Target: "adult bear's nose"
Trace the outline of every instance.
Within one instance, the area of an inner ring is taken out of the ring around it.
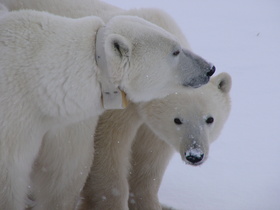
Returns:
[[[209,72],[208,71],[206,75],[209,77],[211,77],[215,72],[216,68],[213,64]]]
[[[204,154],[202,150],[198,148],[193,148],[191,149],[186,152],[185,153],[186,160],[193,165],[200,165],[198,164],[202,163],[203,157],[204,159]]]

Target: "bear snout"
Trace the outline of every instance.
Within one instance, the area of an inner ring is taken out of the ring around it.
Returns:
[[[203,163],[204,156],[204,152],[201,149],[197,148],[193,148],[189,149],[189,150],[185,152],[185,156],[187,163],[191,164],[192,165],[199,165]]]

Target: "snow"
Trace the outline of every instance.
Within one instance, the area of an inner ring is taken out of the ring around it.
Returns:
[[[232,99],[232,111],[229,119],[219,139],[211,145],[209,159],[201,166],[195,167],[184,164],[178,153],[173,157],[167,170],[159,193],[160,201],[177,209],[186,210],[280,210],[280,204],[280,146],[280,56],[280,0],[236,0],[232,1],[216,0],[180,0],[176,1],[164,0],[144,0],[138,1],[116,0],[106,0],[106,2],[125,8],[154,7],[163,9],[173,16],[184,32],[192,47],[193,51],[205,58],[215,65],[217,70],[216,74],[226,71],[232,75],[233,85],[231,93]]]

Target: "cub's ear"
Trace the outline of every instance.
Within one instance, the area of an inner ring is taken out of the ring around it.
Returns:
[[[211,81],[217,88],[221,90],[221,92],[225,93],[229,93],[231,89],[232,84],[232,80],[230,75],[227,73],[223,72],[216,76],[211,79]]]
[[[117,56],[121,59],[130,57],[132,49],[132,45],[128,39],[123,36],[116,34],[112,34],[108,36],[105,42],[105,52],[106,50],[109,54],[113,53],[116,57]],[[108,52],[109,51],[111,52]]]

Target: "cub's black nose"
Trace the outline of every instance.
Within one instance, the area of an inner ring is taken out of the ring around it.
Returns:
[[[204,158],[204,154],[202,150],[198,148],[193,148],[195,149],[191,149],[186,152],[185,153],[185,157],[188,162],[194,165],[196,165],[200,163],[203,159]]]
[[[216,69],[214,65],[213,65],[210,70],[209,73],[208,71],[206,75],[209,77],[210,77],[214,74]]]
[[[199,155],[201,156],[194,156],[192,155],[186,156],[186,159],[193,164],[199,163],[203,158],[204,156],[204,154]]]

